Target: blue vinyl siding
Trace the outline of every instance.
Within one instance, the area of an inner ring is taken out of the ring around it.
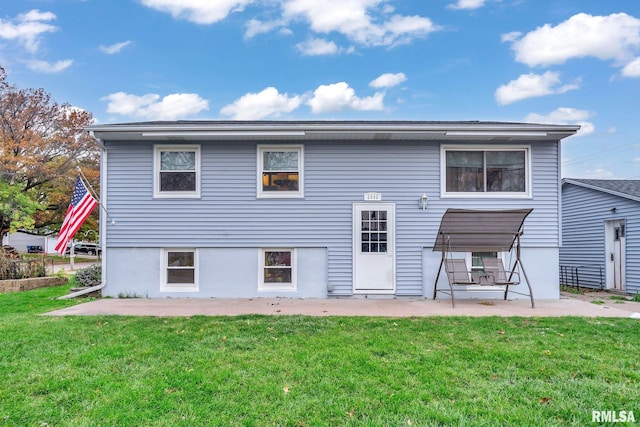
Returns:
[[[560,250],[560,265],[576,267],[587,266],[580,273],[580,285],[599,287],[600,277],[598,271],[602,269],[603,283],[606,269],[605,232],[605,220],[624,219],[626,223],[626,292],[635,293],[640,292],[640,233],[640,202],[604,192],[568,183],[563,185],[562,198],[562,246]],[[615,206],[616,212],[611,211]]]
[[[115,224],[107,224],[107,248],[151,248],[174,247],[223,248],[279,247],[327,249],[327,281],[334,289],[333,295],[348,295],[352,293],[352,203],[361,202],[365,192],[381,192],[383,202],[396,203],[396,295],[423,295],[423,273],[432,276],[436,272],[422,272],[423,249],[432,247],[442,215],[447,208],[500,209],[533,207],[534,211],[526,221],[522,245],[534,248],[557,248],[559,243],[558,228],[558,142],[526,143],[532,147],[533,195],[532,199],[478,198],[440,198],[440,144],[436,142],[417,142],[309,141],[304,143],[304,199],[257,199],[256,194],[256,142],[201,142],[201,197],[197,199],[153,199],[153,144],[105,141],[108,153],[106,202]],[[429,198],[427,211],[419,209],[420,196],[425,192]]]

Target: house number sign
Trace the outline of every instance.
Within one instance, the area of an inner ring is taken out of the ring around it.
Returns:
[[[364,201],[381,201],[382,199],[382,194],[380,193],[371,192],[369,193],[364,193]]]

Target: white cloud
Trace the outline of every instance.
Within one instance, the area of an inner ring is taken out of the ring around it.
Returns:
[[[458,0],[456,3],[450,4],[446,7],[453,9],[457,9],[461,10],[466,9],[475,9],[483,7],[485,4],[486,0]]]
[[[196,114],[209,108],[208,101],[196,94],[182,93],[170,94],[161,99],[159,94],[148,94],[141,96],[134,95],[121,92],[116,92],[101,99],[109,101],[107,109],[107,113],[137,117],[148,120],[174,120],[187,118]]]
[[[284,16],[285,20],[300,20],[308,22],[314,32],[324,34],[335,32],[342,34],[358,44],[366,46],[387,46],[408,42],[416,38],[426,37],[430,33],[439,29],[429,18],[417,16],[405,16],[395,15],[385,20],[384,14],[391,11],[382,0],[284,0],[283,5]],[[383,19],[376,19],[375,15]],[[373,22],[379,20],[383,22]]]
[[[633,60],[624,66],[622,70],[622,75],[626,77],[640,77],[640,57],[638,57]]]
[[[199,24],[212,24],[220,21],[226,18],[230,13],[243,11],[244,7],[256,1],[257,0],[214,0],[210,1],[206,0],[141,0],[142,4],[150,8],[171,14],[175,19],[184,19]]]
[[[369,111],[382,110],[384,107],[384,93],[375,93],[373,96],[361,98],[355,95],[355,91],[345,81],[333,84],[320,86],[314,91],[313,96],[307,103],[311,108],[313,114],[318,114],[336,112],[346,110]]]
[[[212,24],[223,20],[231,13],[243,11],[248,5],[257,4],[265,6],[264,14],[282,13],[278,19],[262,21],[255,18],[248,20],[244,37],[248,39],[260,34],[279,29],[289,35],[292,31],[285,27],[293,21],[300,21],[309,25],[313,33],[321,34],[338,33],[361,46],[393,46],[410,42],[417,38],[423,38],[433,32],[442,29],[429,18],[420,16],[406,16],[394,14],[394,8],[388,4],[388,0],[283,0],[271,1],[249,0],[139,0],[143,5],[169,14],[177,19],[183,19],[200,24]],[[276,8],[281,9],[275,13]]]
[[[54,63],[50,63],[46,61],[38,60],[31,60],[27,62],[27,67],[33,71],[47,73],[57,73],[62,71],[68,68],[73,64],[72,60],[66,59],[68,60],[61,60]]]
[[[393,87],[407,80],[407,79],[404,73],[385,73],[370,82],[368,86],[375,88],[386,88]]]
[[[579,82],[562,85],[560,79],[560,73],[548,71],[541,75],[532,73],[520,75],[517,79],[499,87],[495,92],[495,98],[499,105],[505,105],[510,103],[528,98],[562,93],[579,88]]]
[[[516,32],[512,32],[506,33],[501,35],[501,41],[504,42],[513,42],[517,40],[523,34],[520,32],[514,31]]]
[[[35,53],[38,49],[41,37],[45,33],[57,31],[58,28],[46,22],[51,21],[56,19],[56,15],[50,12],[42,12],[35,9],[26,13],[20,14],[14,19],[10,21],[2,21],[0,18],[0,38],[8,40],[15,40],[25,47],[28,52]]]
[[[278,117],[283,113],[288,113],[298,108],[302,102],[302,97],[297,95],[290,97],[286,93],[281,95],[275,87],[269,87],[258,93],[247,93],[232,103],[222,108],[220,112],[226,116],[230,116],[236,120],[257,120],[272,116]]]
[[[529,114],[525,119],[526,122],[535,123],[555,124],[566,125],[576,124],[582,126],[576,135],[579,136],[589,135],[595,131],[595,127],[592,122],[588,121],[593,115],[591,112],[584,110],[580,110],[572,108],[561,107],[545,115],[534,113]]]
[[[131,44],[131,40],[126,40],[128,41],[121,42],[106,46],[102,44],[99,48],[101,51],[107,54],[112,55],[118,53],[123,49]]]
[[[297,44],[296,47],[303,55],[308,56],[333,55],[340,53],[340,48],[332,41],[328,41],[321,39],[313,38]]]
[[[256,35],[269,32],[276,28],[282,27],[285,23],[279,20],[273,21],[262,21],[255,19],[251,19],[246,23],[245,39],[250,39]]]
[[[561,64],[572,58],[593,57],[603,60],[613,60],[620,65],[628,62],[640,48],[640,20],[624,13],[618,13],[605,16],[594,16],[584,13],[580,13],[559,24],[555,27],[547,24],[532,31],[520,38],[514,39],[511,47],[514,51],[516,61],[532,66],[546,66],[556,64]]]

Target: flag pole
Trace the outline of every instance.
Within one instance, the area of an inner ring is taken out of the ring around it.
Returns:
[[[105,213],[108,219],[110,219],[112,225],[115,224],[115,220],[110,216],[107,209],[103,205],[98,195],[94,189],[91,185],[88,179],[79,166],[75,166],[80,174],[82,180],[85,185],[92,196],[98,203],[102,209]]]

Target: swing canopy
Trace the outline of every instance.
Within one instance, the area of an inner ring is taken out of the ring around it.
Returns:
[[[449,208],[442,218],[439,230],[434,244],[433,251],[450,252],[507,252],[511,250],[515,242],[522,232],[522,226],[527,216],[531,213],[533,209],[493,210],[481,210],[453,209]]]

